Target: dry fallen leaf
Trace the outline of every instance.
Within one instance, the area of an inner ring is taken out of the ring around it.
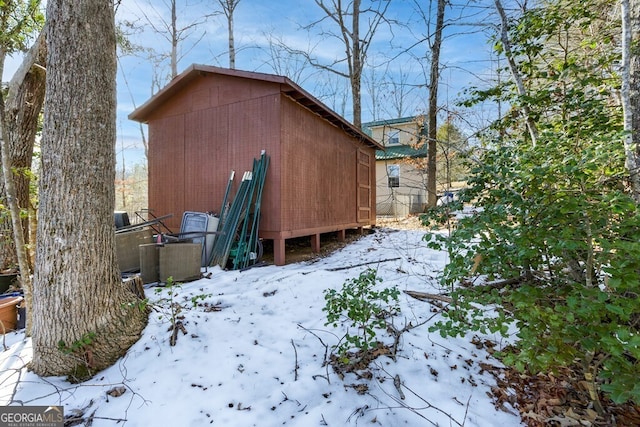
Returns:
[[[107,392],[108,395],[114,397],[118,397],[122,395],[126,392],[126,388],[122,386],[118,386],[120,387],[115,387],[108,391]]]

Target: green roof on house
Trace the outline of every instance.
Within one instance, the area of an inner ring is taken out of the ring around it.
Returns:
[[[395,125],[415,122],[419,116],[410,116],[401,118],[381,120],[362,123],[361,128],[363,132],[369,136],[372,136],[372,128],[380,126],[390,126]]]
[[[380,150],[376,150],[376,160],[392,160],[406,158],[416,158],[427,157],[427,150],[426,145],[418,149],[408,145],[396,145],[392,146],[387,146],[385,151]]]
[[[395,145],[385,146],[385,150],[376,150],[376,160],[391,160],[407,158],[419,158],[427,156],[427,150],[426,146],[417,149],[409,145]],[[372,129],[380,126],[391,126],[409,123],[415,123],[421,116],[410,116],[400,118],[374,121],[363,123],[361,127],[364,133],[371,137],[373,132]]]

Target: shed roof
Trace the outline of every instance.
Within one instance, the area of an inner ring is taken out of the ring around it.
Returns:
[[[207,74],[216,74],[275,83],[280,85],[282,92],[298,103],[369,146],[378,150],[385,150],[382,146],[368,135],[354,126],[345,119],[330,109],[287,77],[262,73],[245,71],[198,64],[193,64],[175,78],[166,86],[146,102],[131,113],[128,118],[139,122],[146,123],[150,115],[156,108],[181,90],[195,79]]]

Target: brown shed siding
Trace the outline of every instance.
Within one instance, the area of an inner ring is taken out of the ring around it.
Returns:
[[[184,196],[185,195],[183,178],[185,174],[184,149],[184,118],[180,116],[174,116],[154,121],[149,130],[149,141],[157,141],[149,151],[148,164],[148,190],[149,206],[157,217],[183,211],[185,203]],[[167,220],[167,226],[179,228],[179,221],[174,217]]]
[[[251,170],[253,161],[264,149],[270,158],[261,207],[260,237],[274,240],[275,264],[284,263],[284,239],[310,235],[314,249],[319,249],[319,237],[321,233],[357,228],[375,223],[375,149],[381,147],[287,79],[281,77],[201,66],[192,66],[191,70],[178,77],[158,95],[129,116],[149,124],[149,206],[157,216],[174,214],[166,223],[174,232],[178,231],[184,211],[219,211],[231,170],[237,173],[230,196],[235,195],[244,171]]]
[[[226,139],[229,127],[227,110],[223,108],[218,108],[215,114],[211,114],[213,109],[196,111],[185,115],[186,127],[189,131],[185,133],[185,146],[189,148],[185,153],[185,206],[185,210],[200,212],[219,210],[219,205],[214,208],[213,204],[214,200],[222,200],[224,190],[220,191],[218,183],[228,174],[228,145],[220,142]]]
[[[266,150],[271,159],[264,186],[261,210],[264,214],[261,216],[260,225],[261,230],[278,230],[280,226],[279,219],[270,213],[277,212],[278,200],[277,174],[279,170],[279,128],[272,123],[279,123],[279,94],[230,105],[229,111],[230,131],[226,142],[229,147],[228,157],[230,162],[230,168],[223,175],[228,175],[228,171],[232,169],[241,174],[245,171],[252,171],[253,159],[259,157],[262,150]],[[235,181],[240,182],[241,175]],[[223,199],[221,194],[219,200]]]
[[[277,104],[280,96],[278,92],[274,95],[206,108],[169,118],[150,122],[150,152],[154,154],[149,160],[149,202],[157,216],[174,214],[166,223],[175,233],[179,230],[182,213],[186,211],[219,211],[231,170],[236,172],[234,193],[245,170],[251,170],[253,159],[259,156],[262,149],[266,149],[270,157],[277,153],[279,132],[268,124],[279,121]],[[272,164],[269,169],[263,200],[263,210],[273,205],[271,201],[276,190],[270,188],[273,174]],[[272,217],[263,217],[262,226],[278,228]],[[159,125],[168,120],[168,126]],[[152,134],[151,128],[159,131]]]
[[[322,232],[354,227],[357,223],[355,168],[358,146],[354,139],[337,128],[287,97],[283,97],[282,106],[282,154],[281,159],[283,166],[281,188],[282,220],[287,237],[310,234],[313,229]]]

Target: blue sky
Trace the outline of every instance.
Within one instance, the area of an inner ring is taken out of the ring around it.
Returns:
[[[351,101],[345,97],[349,90],[347,81],[328,72],[322,72],[309,66],[302,67],[290,58],[281,58],[278,68],[274,66],[273,54],[269,50],[269,38],[279,38],[292,48],[311,51],[325,65],[339,57],[345,49],[336,39],[320,35],[320,30],[335,31],[335,27],[323,25],[306,31],[303,27],[323,17],[323,13],[313,0],[283,0],[275,1],[241,0],[235,12],[236,68],[275,74],[285,74],[345,118],[352,120]],[[426,26],[416,9],[416,3],[427,6],[428,0],[392,0],[386,16],[410,24],[406,27],[382,25],[374,37],[369,52],[369,66],[363,78],[362,121],[370,121],[424,113],[427,106],[428,47],[425,43],[415,44],[426,32]],[[480,84],[491,75],[492,64],[486,29],[471,24],[497,22],[485,4],[492,5],[488,0],[465,2],[468,7],[462,11],[455,0],[447,10],[448,17],[456,22],[447,29],[442,48],[441,60],[444,67],[441,78],[439,102],[444,110],[458,108],[454,105],[464,87]],[[119,57],[118,83],[117,146],[119,164],[123,154],[128,167],[144,160],[139,125],[126,117],[152,96],[153,71],[164,67],[168,72],[168,65],[155,66],[142,55],[128,55]],[[179,73],[193,63],[228,67],[226,18],[220,14],[196,28],[182,45],[182,54],[178,66]],[[128,20],[147,25],[145,14],[157,23],[163,21],[155,18],[157,13],[163,14],[167,23],[169,11],[166,0],[122,0],[116,17],[118,21]],[[217,0],[177,0],[179,26],[185,26],[194,22],[205,14],[220,9]],[[161,53],[169,53],[170,43],[147,27],[144,31],[130,37],[133,43]],[[9,57],[5,66],[4,81],[8,80],[20,61]],[[468,120],[482,121],[489,112],[476,110]],[[374,96],[378,101],[375,106],[372,100]],[[415,45],[409,53],[405,51]]]

